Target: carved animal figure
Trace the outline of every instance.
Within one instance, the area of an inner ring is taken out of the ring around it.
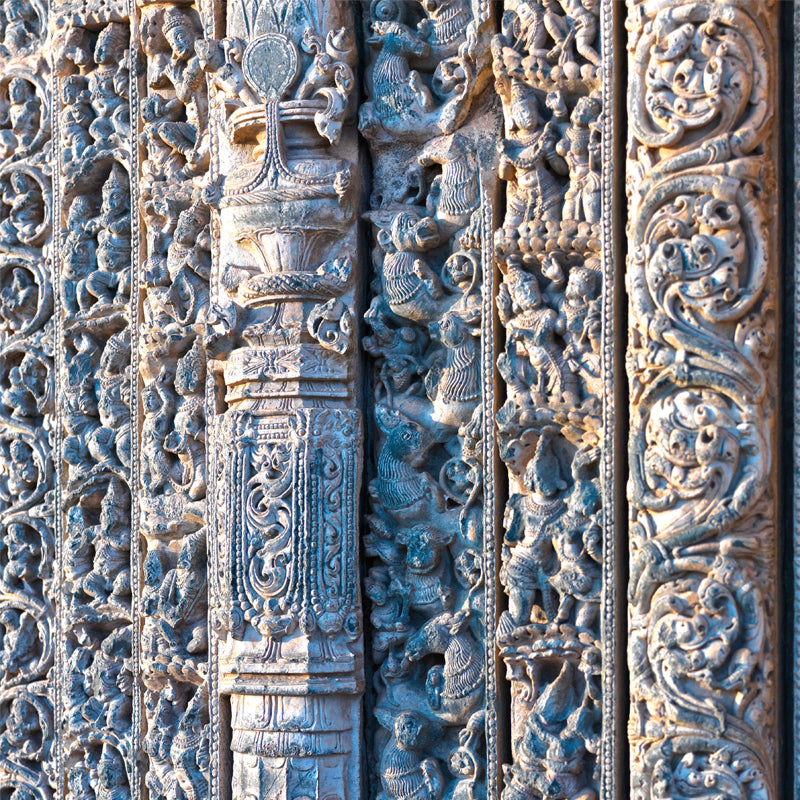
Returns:
[[[385,254],[381,270],[384,296],[392,312],[400,317],[426,324],[439,315],[443,289],[440,278],[415,254],[429,249],[438,242],[439,234],[437,223],[430,217],[420,217],[417,213],[404,210],[391,215],[374,216],[375,221],[379,225],[378,242]]]
[[[438,527],[427,521],[410,528],[400,528],[395,535],[396,540],[406,547],[406,568],[403,586],[398,587],[402,594],[404,602],[403,619],[407,621],[409,609],[428,615],[450,610],[453,602],[452,575],[446,549],[455,537],[455,522]]]
[[[426,681],[426,695],[431,708],[439,717],[453,724],[463,724],[482,701],[484,692],[483,655],[469,631],[470,611],[460,611],[456,613],[444,613],[426,623],[406,644],[405,656],[410,662],[418,661],[430,653],[444,654],[444,666],[436,665],[429,670]]]
[[[440,372],[431,371],[425,381],[429,396],[434,406],[433,419],[446,425],[458,427],[469,421],[480,397],[479,331],[472,328],[455,312],[449,311],[437,321],[430,324],[429,329],[434,337],[438,338],[446,349],[446,362]]]
[[[430,47],[415,34],[410,27],[396,20],[378,20],[373,23],[373,35],[366,40],[369,45],[380,49],[371,74],[374,101],[364,104],[361,109],[359,127],[366,136],[372,135],[379,126],[395,135],[405,132],[418,131],[426,126],[428,114],[433,107],[433,100],[419,73],[409,68],[409,58],[423,58],[429,55]]]
[[[382,753],[380,765],[381,786],[383,790],[379,795],[379,800],[441,800],[444,792],[444,779],[440,768],[436,759],[423,757],[422,753],[429,731],[427,722],[421,714],[412,711],[401,713],[395,720],[393,726],[393,737]]]
[[[444,510],[444,501],[441,491],[428,473],[420,470],[428,451],[435,443],[431,434],[414,421],[384,406],[379,406],[375,412],[379,427],[387,435],[378,459],[378,477],[371,483],[370,492],[384,509],[398,518],[406,520],[424,518],[433,506]]]

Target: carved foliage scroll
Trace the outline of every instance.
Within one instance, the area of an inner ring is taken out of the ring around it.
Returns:
[[[51,143],[48,69],[41,54],[48,30],[45,6],[8,0],[3,7],[0,43],[0,768],[0,795],[28,800],[49,800],[57,777],[53,679],[56,603],[54,519],[55,508],[53,455],[55,428],[51,259],[52,255],[50,177]]]
[[[491,529],[484,530],[484,499],[493,466],[484,457],[487,424],[491,424],[491,406],[485,407],[484,344],[490,347],[491,321],[485,301],[492,282],[491,260],[483,257],[491,245],[491,198],[497,117],[481,95],[490,78],[490,12],[487,4],[456,0],[439,3],[377,1],[371,4],[365,35],[373,53],[367,73],[368,98],[360,113],[359,128],[370,144],[374,174],[368,217],[374,234],[373,277],[364,349],[368,353],[373,397],[371,428],[372,472],[364,549],[369,565],[365,589],[369,602],[377,727],[370,746],[382,797],[392,800],[482,796],[486,791],[487,678],[486,637],[492,637],[485,595],[493,576]],[[488,703],[493,713],[494,685],[488,682]]]
[[[141,528],[146,547],[142,556],[141,651],[147,730],[142,743],[149,760],[144,784],[154,800],[182,796],[189,800],[204,800],[209,794],[209,762],[206,491],[205,336],[209,313],[210,244],[210,210],[203,200],[210,160],[207,93],[201,19],[195,6],[182,3],[143,3],[137,8],[142,90],[139,105],[141,162],[138,210],[144,223],[145,243],[140,270],[141,317],[138,330],[141,424],[138,486]]]
[[[57,37],[52,53],[57,79],[59,192],[56,201],[58,225],[58,290],[60,367],[58,387],[61,409],[60,445],[61,581],[61,702],[60,715],[62,774],[68,798],[130,797],[137,784],[136,769],[134,630],[134,589],[137,576],[131,531],[132,447],[131,391],[132,175],[129,56],[130,25],[123,12],[63,8],[55,22]]]
[[[628,100],[629,144],[628,152],[630,329],[628,367],[631,392],[630,477],[630,629],[632,796],[638,798],[725,796],[776,798],[775,747],[776,492],[774,484],[776,207],[774,102],[776,86],[777,4],[767,2],[673,3],[629,2],[630,68]]]
[[[511,686],[511,744],[513,763],[505,767],[505,799],[596,797],[600,782],[601,696],[600,608],[604,535],[599,474],[602,447],[601,300],[601,87],[600,4],[587,0],[510,2],[505,4],[500,33],[493,41],[493,67],[505,117],[505,136],[500,145],[499,175],[505,180],[506,213],[495,237],[496,256],[504,278],[496,301],[507,344],[497,363],[508,397],[496,416],[500,455],[508,469],[510,495],[506,506],[500,576],[509,604],[498,625],[497,640]]]

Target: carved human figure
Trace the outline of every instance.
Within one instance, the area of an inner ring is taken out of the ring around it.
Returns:
[[[127,25],[117,22],[110,22],[99,32],[94,52],[94,60],[96,67],[89,75],[89,89],[92,106],[97,116],[90,124],[89,130],[94,140],[94,149],[99,151],[116,147],[125,147],[130,128],[130,117],[126,100],[128,91],[128,29]]]
[[[87,195],[77,195],[73,199],[68,212],[66,228],[63,232],[61,282],[62,301],[69,314],[74,314],[89,307],[92,298],[85,289],[85,280],[97,269],[95,239],[87,222],[93,219],[95,207],[91,198]]]
[[[498,359],[498,367],[507,383],[521,396],[529,395],[531,404],[547,402],[577,403],[579,397],[577,379],[565,361],[563,349],[555,340],[558,318],[557,312],[544,304],[536,276],[510,264],[497,299],[501,320],[507,328],[506,352]]]
[[[199,36],[194,22],[182,11],[172,5],[165,11],[162,32],[172,50],[172,57],[165,65],[165,73],[174,87],[177,97],[186,107],[192,102],[196,108],[199,128],[205,128],[207,115],[207,100],[205,96],[205,77],[203,65],[195,52],[194,45]]]
[[[170,429],[174,412],[174,400],[168,385],[168,372],[165,364],[153,381],[148,383],[142,388],[141,399],[144,412],[141,435],[141,450],[143,457],[143,465],[141,473],[142,484],[149,491],[155,493],[162,489],[168,482],[171,472],[171,462],[164,450],[164,441]]]
[[[3,0],[3,10],[6,21],[3,38],[3,43],[10,53],[24,53],[33,40],[38,34],[39,23],[33,5],[22,0]]]
[[[0,609],[0,628],[2,632],[2,643],[0,647],[0,669],[4,675],[11,677],[24,670],[39,657],[40,648],[37,644],[37,626],[35,618],[28,611],[19,609],[6,605]]]
[[[36,95],[33,85],[28,80],[15,75],[8,84],[9,106],[8,114],[12,133],[16,142],[17,153],[21,156],[25,154],[39,134],[42,125],[41,114],[41,105]]]
[[[6,527],[5,546],[7,554],[7,560],[2,572],[2,584],[8,592],[18,591],[20,586],[31,582],[39,577],[40,567],[40,560],[42,552],[41,541],[35,536],[34,529],[21,522],[11,520]]]
[[[17,697],[12,700],[0,739],[0,761],[22,761],[35,759],[36,753],[41,743],[42,734],[38,715],[33,704],[21,697]]]
[[[183,471],[180,484],[192,500],[198,500],[205,496],[206,485],[205,436],[205,409],[202,389],[205,376],[205,366],[200,340],[198,336],[190,349],[179,361],[176,368],[174,387],[179,398],[172,431],[164,442],[164,449],[177,455]]]
[[[600,221],[600,199],[601,181],[599,169],[600,143],[599,137],[600,129],[598,122],[600,107],[599,101],[589,96],[582,96],[577,102],[570,118],[570,124],[563,138],[557,143],[556,150],[568,164],[570,183],[565,195],[562,215],[564,220],[577,222],[584,221],[594,225]]]
[[[508,615],[513,625],[524,626],[531,622],[548,623],[555,619],[557,611],[557,596],[550,579],[556,567],[553,545],[555,530],[566,510],[561,491],[566,487],[553,446],[554,431],[546,427],[540,434],[534,454],[526,466],[523,483],[526,494],[513,494],[506,507],[504,523],[505,530],[500,577],[508,595]]]
[[[102,188],[102,202],[99,215],[85,228],[91,233],[97,233],[96,269],[85,279],[84,289],[87,294],[95,298],[101,304],[111,304],[126,301],[129,293],[129,269],[131,246],[130,188],[126,171],[118,162],[114,162]]]
[[[502,142],[498,172],[499,176],[508,182],[506,193],[506,212],[503,227],[514,231],[533,222],[539,223],[559,221],[562,215],[562,190],[556,176],[568,170],[558,148],[560,133],[558,127],[551,121],[542,126],[538,114],[537,101],[534,97],[529,100],[530,105],[528,127],[518,140],[506,139]]]
[[[123,758],[116,748],[107,743],[102,746],[102,752],[97,765],[97,779],[96,800],[130,800],[131,794]]]
[[[100,521],[93,540],[94,554],[92,569],[83,582],[83,590],[94,599],[92,604],[115,603],[126,607],[130,592],[130,538],[128,529],[129,501],[128,493],[121,481],[112,477],[101,502]]]
[[[10,247],[19,244],[31,244],[36,240],[41,226],[44,220],[44,205],[40,187],[32,176],[20,170],[14,170],[7,180],[3,180],[3,202],[8,208],[6,217],[0,223],[0,241]]]
[[[7,323],[6,328],[9,332],[14,332],[24,327],[36,314],[40,300],[39,291],[31,276],[30,272],[24,267],[14,267],[11,271],[11,279],[6,281],[6,285],[0,290],[0,318]]]

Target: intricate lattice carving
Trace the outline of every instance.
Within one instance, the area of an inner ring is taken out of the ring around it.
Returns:
[[[51,260],[52,246],[50,163],[52,156],[49,113],[48,70],[39,51],[46,33],[46,10],[43,6],[9,1],[4,4],[0,56],[0,346],[0,642],[0,791],[4,796],[48,800],[56,781],[53,674],[56,613],[54,514],[55,510],[53,456],[55,420]]]
[[[88,12],[62,12],[57,21],[58,37],[53,49],[58,91],[60,192],[57,200],[60,216],[58,261],[61,365],[58,386],[61,407],[60,451],[62,542],[60,601],[62,607],[61,680],[62,780],[66,781],[66,796],[74,800],[88,796],[126,798],[136,786],[135,680],[133,607],[138,566],[132,556],[131,513],[132,460],[131,289],[132,278],[131,157],[129,23],[122,18],[97,22]]]
[[[774,771],[775,543],[774,431],[775,417],[775,198],[773,101],[776,85],[776,4],[765,2],[675,3],[668,6],[630,2],[629,9],[630,52],[628,169],[630,330],[628,368],[631,390],[630,480],[631,536],[630,629],[632,789],[634,798],[697,797],[700,785],[732,797],[763,798],[778,796]]]
[[[493,40],[493,67],[505,114],[505,137],[501,142],[499,174],[506,182],[506,213],[494,241],[503,280],[496,300],[507,343],[497,365],[506,385],[507,399],[496,416],[500,455],[508,468],[510,496],[506,507],[500,579],[508,596],[508,608],[499,621],[497,639],[511,685],[511,739],[513,764],[505,767],[505,800],[544,798],[596,798],[599,786],[601,710],[600,596],[602,579],[603,527],[599,470],[603,442],[601,364],[601,97],[599,3],[582,0],[506,2],[499,35]]]

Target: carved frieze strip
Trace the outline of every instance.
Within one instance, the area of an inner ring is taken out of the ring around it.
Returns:
[[[203,25],[197,7],[185,3],[145,2],[137,5],[141,72],[139,76],[142,161],[137,206],[143,225],[138,337],[139,375],[142,389],[138,494],[144,547],[141,616],[142,678],[148,731],[142,743],[148,761],[144,780],[151,798],[168,798],[179,790],[193,798],[205,798],[209,791],[209,735],[207,547],[205,369],[209,298],[210,256],[209,209],[203,197],[209,170],[208,96],[203,62]]]
[[[390,800],[413,797],[424,791],[432,798],[482,796],[497,783],[495,764],[487,764],[487,744],[496,747],[496,667],[492,633],[495,622],[495,480],[491,428],[494,415],[492,297],[495,276],[491,248],[498,114],[484,91],[490,82],[490,45],[493,23],[488,5],[457,0],[439,4],[376,2],[365,17],[364,34],[373,51],[367,70],[367,102],[360,108],[359,127],[372,149],[373,183],[367,218],[372,223],[373,269],[364,349],[367,353],[371,388],[369,512],[365,522],[366,592],[369,602],[375,698],[368,748],[372,785]]]
[[[778,283],[776,102],[777,98],[778,2],[628,2],[628,249],[630,430],[629,449],[630,554],[629,627],[631,790],[636,798],[676,796],[702,786],[733,796],[764,799],[781,796],[776,774],[777,540],[776,433],[777,348],[775,327]]]
[[[57,232],[58,349],[60,356],[56,395],[61,410],[58,430],[61,526],[59,671],[60,701],[57,725],[60,740],[59,793],[67,797],[96,796],[139,797],[140,698],[135,680],[138,675],[136,621],[138,589],[138,539],[132,511],[135,471],[133,433],[138,390],[131,351],[131,310],[137,230],[131,211],[138,170],[131,106],[137,90],[131,74],[130,54],[135,34],[130,23],[130,8],[120,5],[112,10],[60,7],[54,26],[54,45],[50,51],[54,73],[59,136],[53,169],[59,173],[54,203]]]
[[[11,2],[5,4],[0,34],[0,458],[0,732],[0,794],[50,800],[56,779],[54,648],[57,625],[57,580],[55,574],[55,477],[53,458],[55,423],[51,187],[50,161],[52,156],[49,71],[41,53],[48,36],[48,4]]]
[[[505,401],[495,417],[499,454],[508,471],[508,492],[503,527],[500,578],[507,605],[495,633],[511,690],[510,729],[512,763],[503,766],[506,800],[555,796],[595,797],[601,791],[603,716],[601,676],[605,622],[601,613],[604,552],[611,550],[602,501],[612,494],[602,484],[608,462],[605,405],[610,353],[602,350],[608,265],[601,258],[601,243],[608,234],[608,176],[602,174],[604,138],[603,78],[607,76],[607,6],[584,0],[553,2],[507,0],[492,50],[496,89],[503,103],[505,130],[500,146],[499,172],[505,191],[505,218],[498,222],[493,245],[503,279],[497,295],[498,316],[505,336],[505,351],[498,356],[498,370],[504,383]]]

